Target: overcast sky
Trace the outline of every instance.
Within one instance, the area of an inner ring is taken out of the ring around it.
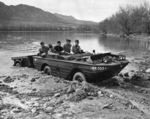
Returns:
[[[6,5],[10,5],[25,4],[34,6],[42,9],[46,11],[48,11],[52,13],[58,13],[66,15],[71,15],[78,19],[87,20],[97,21],[98,22],[110,16],[115,13],[118,9],[120,5],[124,5],[129,4],[134,5],[138,5],[144,2],[145,0],[0,0],[1,1],[5,3]],[[146,0],[148,1],[150,1],[150,0]]]

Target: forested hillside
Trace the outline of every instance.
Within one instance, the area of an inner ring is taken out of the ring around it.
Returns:
[[[144,33],[150,35],[150,4],[149,6],[148,2],[145,2],[139,6],[134,6],[128,5],[124,6],[120,6],[119,11],[110,17],[106,19],[99,23],[99,27],[101,31],[102,32],[106,34],[108,33],[123,34],[127,35],[127,36],[131,34],[139,34]]]

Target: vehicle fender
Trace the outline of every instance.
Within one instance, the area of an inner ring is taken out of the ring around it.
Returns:
[[[83,71],[78,68],[74,68],[74,70],[73,68],[69,74],[69,79],[72,80],[75,73],[80,72],[81,72],[86,76]]]
[[[14,67],[17,63],[21,63],[21,60],[17,59],[19,60],[14,60]]]
[[[43,71],[45,66],[49,65],[47,63],[43,63],[41,66],[41,71]]]

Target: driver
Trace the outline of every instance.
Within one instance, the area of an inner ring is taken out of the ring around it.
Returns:
[[[72,46],[72,52],[75,54],[82,53],[83,51],[83,49],[82,51],[79,45],[79,40],[75,40],[75,45]]]

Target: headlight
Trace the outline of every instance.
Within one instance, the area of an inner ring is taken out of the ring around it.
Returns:
[[[106,59],[103,60],[104,63],[108,63],[108,60]]]
[[[119,55],[119,60],[125,60],[126,58],[126,56],[124,55]]]
[[[126,56],[124,54],[124,60],[126,60]]]
[[[121,60],[124,58],[121,56],[118,58]]]

